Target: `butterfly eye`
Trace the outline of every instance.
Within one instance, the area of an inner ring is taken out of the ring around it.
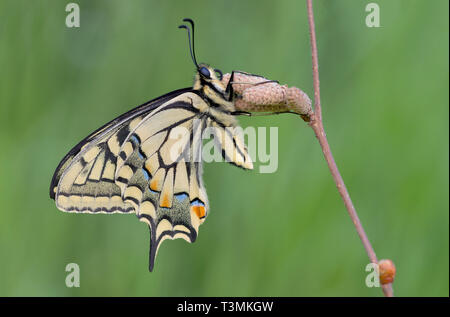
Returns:
[[[205,67],[201,67],[199,71],[203,76],[209,79],[210,79],[210,74],[209,70]]]
[[[220,81],[221,79],[222,81],[223,74],[221,70],[217,69],[215,69],[216,75]]]

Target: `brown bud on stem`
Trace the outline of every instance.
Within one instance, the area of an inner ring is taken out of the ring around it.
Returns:
[[[391,283],[394,281],[396,270],[394,263],[390,260],[388,259],[384,259],[379,261],[378,265],[380,282],[383,285]]]

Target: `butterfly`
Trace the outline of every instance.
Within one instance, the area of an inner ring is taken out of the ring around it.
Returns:
[[[196,69],[193,87],[176,90],[145,103],[127,112],[96,130],[80,142],[67,153],[57,167],[52,178],[50,188],[50,197],[55,200],[57,208],[65,212],[84,213],[114,213],[135,214],[139,220],[147,224],[150,230],[149,270],[153,270],[156,256],[160,245],[164,240],[182,238],[191,243],[197,239],[199,225],[204,222],[208,214],[209,204],[202,178],[202,160],[197,158],[202,146],[202,132],[209,128],[214,128],[217,132],[216,145],[225,160],[243,169],[252,169],[253,165],[242,137],[231,132],[233,128],[238,126],[236,116],[243,115],[241,111],[236,111],[233,98],[233,72],[228,84],[222,83],[222,72],[206,64],[198,64],[195,54],[194,43],[194,22],[190,19],[183,19],[190,24],[191,30],[186,24],[178,26],[187,30],[190,53]],[[177,138],[173,137],[180,128],[187,132],[186,137]],[[178,150],[174,152],[175,144]]]

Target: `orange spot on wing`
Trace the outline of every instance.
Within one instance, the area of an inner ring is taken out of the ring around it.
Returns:
[[[160,203],[160,207],[170,208],[171,207],[169,199],[169,196],[166,194],[164,194]]]
[[[192,210],[197,216],[200,220],[201,219],[205,217],[205,208],[204,206],[200,206],[196,205],[198,206],[191,206]]]
[[[158,181],[156,179],[152,179],[152,181],[151,181],[149,186],[152,191],[157,191],[158,185]]]

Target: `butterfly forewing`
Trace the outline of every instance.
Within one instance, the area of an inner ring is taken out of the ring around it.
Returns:
[[[147,113],[158,106],[174,97],[191,90],[191,88],[186,88],[174,91],[150,101],[127,112],[101,127],[81,141],[66,154],[59,164],[54,173],[50,186],[50,198],[54,199],[59,181],[63,173],[72,162],[75,157],[93,142],[99,142],[100,135],[103,135],[107,132],[116,132],[122,128],[126,129],[128,122],[137,116]],[[111,146],[117,143],[115,139],[111,138]],[[121,135],[127,136],[127,130],[124,129]],[[118,138],[118,135],[114,136]]]

